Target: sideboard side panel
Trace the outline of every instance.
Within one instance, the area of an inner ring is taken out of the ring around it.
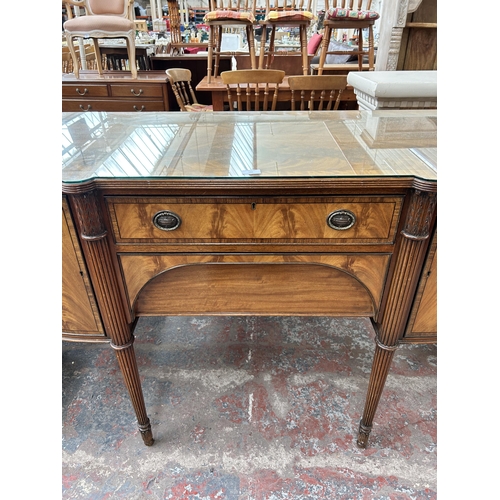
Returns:
[[[63,196],[62,205],[62,328],[65,340],[105,340],[105,335],[84,261],[73,224],[67,200]]]

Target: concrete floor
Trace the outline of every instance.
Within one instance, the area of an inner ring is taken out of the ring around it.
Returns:
[[[396,353],[376,417],[368,449],[358,449],[355,442],[367,387],[374,346],[374,333],[368,320],[348,318],[226,317],[174,317],[170,318],[141,318],[137,326],[135,347],[155,443],[152,447],[144,446],[137,429],[136,420],[112,350],[108,345],[63,343],[63,408],[62,499],[102,499],[303,500],[416,500],[437,498],[437,473],[436,346],[402,346]]]

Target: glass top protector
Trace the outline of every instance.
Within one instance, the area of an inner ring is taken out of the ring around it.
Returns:
[[[437,179],[437,112],[433,110],[395,110],[370,114],[361,111],[277,112],[223,112],[201,113],[163,112],[134,113],[88,112],[62,114],[62,179],[64,183],[77,183],[96,178],[186,178],[327,177],[413,176],[432,181]]]

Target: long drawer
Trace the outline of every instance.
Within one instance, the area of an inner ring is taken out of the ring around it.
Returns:
[[[143,100],[130,100],[132,99],[114,100],[76,100],[64,99],[62,108],[64,112],[81,111],[107,111],[111,112],[116,111],[127,111],[131,112],[135,111],[139,112],[144,111],[164,111],[165,107],[163,101]]]
[[[175,198],[135,199],[117,197],[107,199],[116,243],[200,242],[209,241],[227,242],[262,241],[278,242],[283,241],[330,241],[338,243],[377,243],[388,244],[394,241],[402,204],[402,197],[371,197],[299,198],[287,199],[279,198],[229,198],[219,199],[199,198],[186,201]]]

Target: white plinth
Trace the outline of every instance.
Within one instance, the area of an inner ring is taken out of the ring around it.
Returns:
[[[437,109],[437,71],[372,71],[368,72],[350,71],[347,77],[347,83],[354,88],[359,108],[371,111],[382,109],[415,109],[424,108]]]

